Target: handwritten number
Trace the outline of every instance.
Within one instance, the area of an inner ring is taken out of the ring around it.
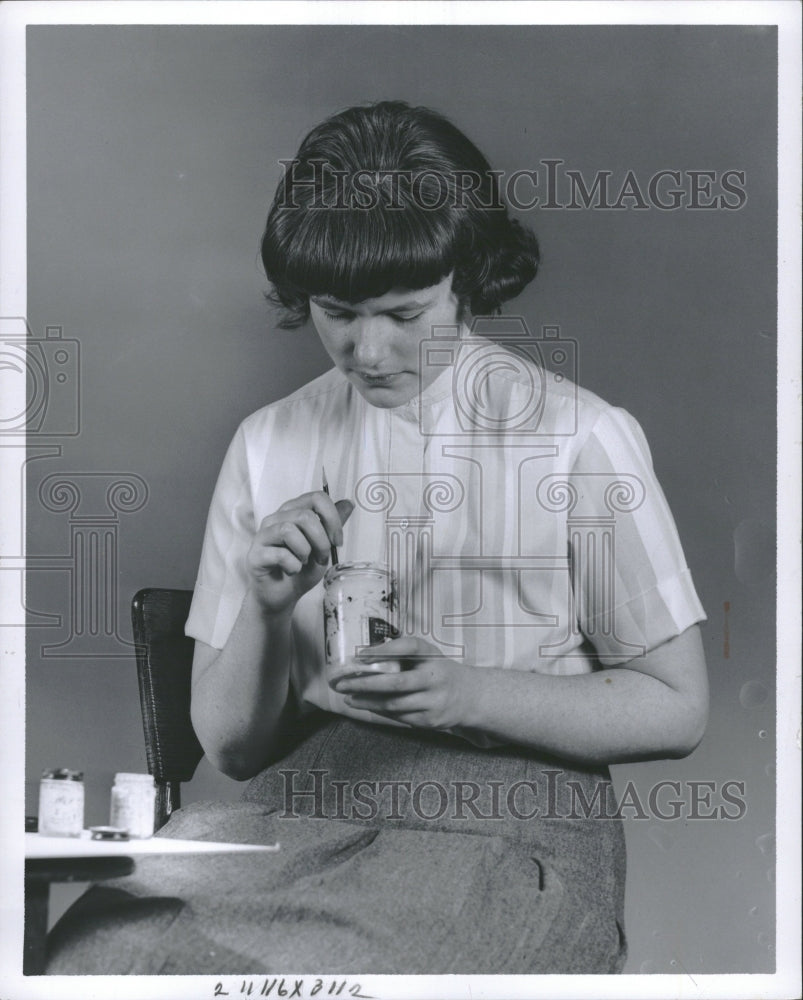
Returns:
[[[294,980],[291,992],[286,978],[263,979],[258,995],[265,997],[294,997],[303,998],[305,994],[305,979]],[[364,994],[360,983],[349,984],[349,980],[334,980],[329,983],[327,995],[337,997],[341,996],[346,990],[347,995],[358,1000],[376,1000],[371,994]],[[239,993],[250,998],[256,987],[253,980],[242,980]],[[323,991],[326,984],[323,979],[317,978],[312,985],[308,996],[315,997]],[[214,997],[229,996],[229,992],[223,988],[223,982],[217,982],[214,989]]]

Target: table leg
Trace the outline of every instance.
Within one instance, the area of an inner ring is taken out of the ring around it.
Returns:
[[[46,962],[46,944],[48,927],[49,891],[51,882],[84,882],[89,883],[128,875],[134,870],[134,859],[128,856],[29,858],[25,864],[25,904],[23,970],[23,975],[40,975],[44,973]]]
[[[25,880],[23,975],[41,975],[45,969],[49,895],[49,881],[36,879]]]

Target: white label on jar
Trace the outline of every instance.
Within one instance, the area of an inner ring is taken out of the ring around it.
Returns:
[[[84,810],[84,786],[82,782],[62,779],[43,778],[40,783],[38,829],[41,834],[53,836],[80,836],[83,828]]]
[[[154,834],[154,821],[155,787],[146,785],[123,784],[112,787],[110,823],[111,826],[127,830],[130,836],[136,838],[147,838]]]

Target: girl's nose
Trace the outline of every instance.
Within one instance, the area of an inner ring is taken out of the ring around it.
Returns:
[[[362,317],[355,323],[353,333],[353,354],[355,362],[360,368],[369,372],[381,369],[382,361],[387,353],[386,337],[382,329],[381,317]]]

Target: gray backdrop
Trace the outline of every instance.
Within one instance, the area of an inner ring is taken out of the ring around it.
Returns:
[[[256,251],[280,167],[313,123],[349,104],[390,97],[431,105],[453,118],[502,170],[539,169],[540,160],[560,159],[589,179],[605,169],[619,186],[629,169],[644,183],[659,170],[745,171],[746,203],[737,210],[531,210],[520,215],[541,237],[544,263],[536,283],[507,311],[521,310],[533,329],[552,323],[578,342],[580,383],[635,414],[647,434],[709,621],[703,629],[713,692],[709,734],[690,759],[615,767],[618,788],[631,779],[644,795],[661,779],[717,782],[744,781],[746,814],[737,820],[628,821],[630,972],[756,972],[773,970],[774,873],[775,147],[775,31],[768,27],[139,27],[29,27],[28,32],[28,318],[34,337],[61,326],[71,378],[52,389],[49,419],[31,439],[28,467],[28,608],[59,619],[31,618],[27,666],[27,812],[35,811],[38,775],[45,765],[77,766],[87,772],[87,823],[106,822],[113,772],[146,769],[128,612],[131,595],[141,586],[193,587],[208,502],[226,445],[241,418],[323,371],[329,364],[312,330],[276,331]],[[236,798],[242,789],[203,763],[185,799]],[[76,575],[81,544],[101,546],[101,576]],[[55,486],[69,479],[81,495],[79,507]]]

